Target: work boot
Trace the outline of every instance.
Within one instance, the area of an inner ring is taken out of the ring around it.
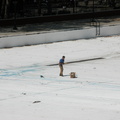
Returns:
[[[63,76],[63,74],[59,74],[59,76]]]

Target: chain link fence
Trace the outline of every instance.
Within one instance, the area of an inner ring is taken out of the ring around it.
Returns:
[[[120,0],[1,0],[0,3],[0,19],[10,19],[14,18],[14,14],[16,13],[16,17],[18,18],[22,18],[44,16],[51,16],[55,15],[56,16],[62,14],[73,14],[88,13],[92,13],[94,9],[94,12],[105,11],[113,11],[117,9],[120,9]]]

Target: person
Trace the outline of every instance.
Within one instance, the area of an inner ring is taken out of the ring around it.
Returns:
[[[60,72],[59,76],[63,76],[63,66],[65,58],[65,56],[62,56],[62,57],[59,61]]]

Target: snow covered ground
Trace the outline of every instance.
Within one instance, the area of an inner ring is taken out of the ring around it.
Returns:
[[[94,39],[85,39],[73,41],[60,42],[49,44],[45,44],[30,46],[10,48],[11,49],[0,49],[0,107],[0,120],[120,120],[120,36],[115,36],[111,37],[101,37]],[[65,62],[69,62],[89,59],[102,57],[103,59],[94,60],[82,62],[73,63],[64,65],[64,77],[59,77],[59,69],[58,65],[53,66],[49,66],[49,65],[58,63],[59,59],[64,55],[66,56]],[[70,78],[70,72],[76,72],[77,78]],[[39,77],[43,75],[45,77]]]

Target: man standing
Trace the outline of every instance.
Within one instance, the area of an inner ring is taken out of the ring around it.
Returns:
[[[59,61],[60,73],[60,74],[58,75],[63,76],[63,66],[65,58],[65,56],[62,56],[62,57]]]

